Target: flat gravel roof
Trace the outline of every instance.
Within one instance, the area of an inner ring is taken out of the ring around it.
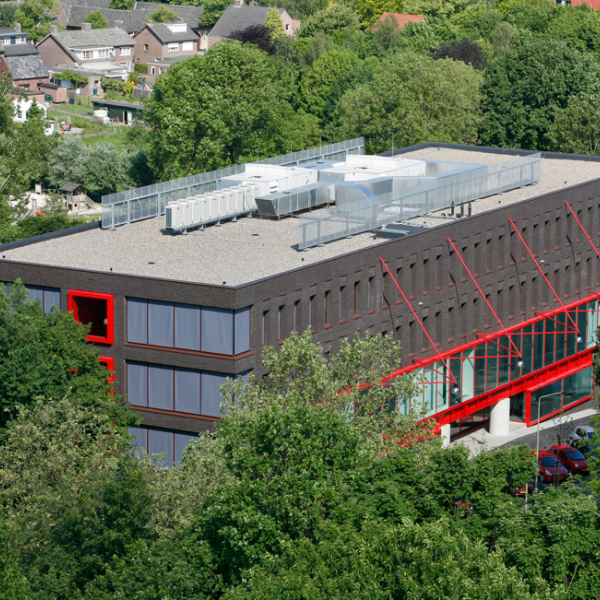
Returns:
[[[303,251],[298,250],[299,234],[297,217],[285,218],[280,221],[255,218],[244,218],[235,223],[225,223],[221,227],[209,226],[204,232],[194,231],[186,236],[163,234],[164,216],[109,230],[96,229],[33,244],[4,252],[8,260],[98,271],[144,276],[208,284],[236,286],[336,257],[388,241],[368,232]],[[472,202],[472,213],[476,214],[600,177],[600,162],[542,158],[541,177],[539,184]],[[464,150],[428,148],[407,153],[402,157],[494,164],[515,158],[506,155]],[[452,222],[447,209],[426,217],[414,218],[413,223],[434,227]]]

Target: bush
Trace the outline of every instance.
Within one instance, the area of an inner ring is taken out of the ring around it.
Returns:
[[[148,73],[148,64],[139,62],[141,63],[135,63],[134,68],[134,72],[137,74],[143,75],[147,75]]]

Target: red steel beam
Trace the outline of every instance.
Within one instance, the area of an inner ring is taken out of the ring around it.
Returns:
[[[450,377],[450,381],[457,384],[457,381],[453,375],[448,365],[444,359],[421,321],[404,293],[398,283],[391,271],[388,267],[384,259],[380,257],[380,260],[384,266],[391,278],[394,282],[398,290],[411,311],[415,319],[419,324],[427,338],[432,345],[442,363],[448,371]]]
[[[571,322],[576,332],[580,333],[576,324],[573,320],[567,309],[561,300],[558,294],[549,281],[543,270],[540,265],[537,261],[532,252],[526,243],[518,229],[512,219],[508,217],[508,220],[512,226],[522,243],[525,247],[529,255],[537,266],[540,273],[552,291],[554,295],[560,304],[565,313],[567,317]]]
[[[599,258],[600,258],[600,252],[593,242],[585,229],[576,215],[575,212],[569,203],[565,200],[564,202],[571,212],[572,215],[578,224],[587,239]]]
[[[450,237],[446,237],[447,240],[454,250],[461,263],[469,275],[471,279],[476,286],[482,298],[494,316],[503,332],[508,338],[510,344],[516,352],[516,356],[521,356],[520,352],[512,340],[510,335],[487,299],[465,262],[452,241]]]

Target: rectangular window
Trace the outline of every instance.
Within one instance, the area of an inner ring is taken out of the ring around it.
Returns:
[[[149,45],[147,44],[142,45],[144,46],[144,52],[148,52],[149,50]]]
[[[282,341],[283,337],[283,330],[282,323],[283,317],[284,305],[278,307],[278,340]]]
[[[375,291],[374,281],[374,277],[369,277],[367,284],[367,308],[369,312],[373,311],[374,312],[373,308],[375,305],[374,298],[373,298]]]
[[[182,45],[182,51],[186,52],[190,52],[194,50],[194,42],[192,41],[188,42],[183,42]]]
[[[163,467],[168,468],[181,462],[185,448],[193,441],[197,439],[199,435],[185,432],[140,426],[129,428],[129,432],[134,438],[133,444],[136,449],[136,453],[138,457],[143,458],[146,454],[150,455],[157,454],[166,454],[162,464]]]
[[[298,311],[299,309],[300,300],[296,300],[294,303],[293,308],[293,331],[298,333],[299,331]]]
[[[150,69],[151,73],[151,75],[155,75],[156,73],[155,68],[153,65]]]
[[[61,306],[60,297],[60,289],[36,286],[26,286],[29,293],[29,298],[33,301],[40,301],[42,308],[45,313],[49,313],[52,307],[55,306],[59,311]]]
[[[342,321],[344,320],[345,310],[345,286],[341,286],[339,292],[339,320]]]
[[[93,58],[93,52],[91,51],[83,51],[83,58],[84,60],[88,60]]]
[[[120,50],[120,56],[127,56],[131,55],[131,47],[121,47]]]
[[[107,49],[101,49],[99,50],[98,51],[98,58],[109,58],[110,54],[109,50]]]
[[[129,402],[134,406],[166,411],[218,418],[222,415],[220,405],[223,401],[220,389],[230,375],[169,366],[137,362],[127,362],[127,392]],[[247,373],[241,376],[247,381]]]
[[[178,52],[179,50],[179,44],[177,43],[170,43],[172,44],[168,44],[168,52]]]
[[[74,290],[70,290],[68,294],[68,308],[73,314],[74,319],[79,322],[91,325],[91,330],[87,337],[88,341],[108,344],[112,344],[114,340],[114,295]]]
[[[359,288],[360,282],[358,281],[354,283],[354,292],[353,296],[354,310],[354,315],[355,317],[359,315]]]
[[[315,296],[314,295],[310,297],[309,302],[309,328],[314,329],[313,316],[313,308],[314,300]]]
[[[267,321],[268,311],[264,311],[262,314],[262,344],[264,347],[267,343]]]
[[[330,311],[330,295],[331,295],[330,291],[326,291],[325,293],[324,302],[325,324],[326,326],[330,323],[331,312]]]
[[[218,354],[236,355],[250,350],[250,307],[236,310],[222,309],[175,303],[156,301],[134,298],[127,298],[127,338],[128,342],[171,348],[199,351]]]

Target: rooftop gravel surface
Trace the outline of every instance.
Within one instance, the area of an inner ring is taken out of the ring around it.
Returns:
[[[221,227],[209,226],[204,232],[194,231],[185,236],[164,234],[164,217],[147,220],[110,230],[96,229],[4,252],[6,259],[25,262],[76,268],[117,273],[219,285],[237,286],[342,255],[387,241],[368,232],[303,251],[298,250],[299,235],[297,218],[286,218],[279,221],[255,218],[240,219],[235,223],[225,223]],[[542,159],[541,178],[538,184],[472,202],[472,213],[476,214],[600,177],[600,162],[557,159]],[[444,160],[493,164],[511,160],[512,156],[472,151],[430,148],[403,154],[407,158]],[[448,209],[413,219],[411,223],[435,227],[453,221]]]

